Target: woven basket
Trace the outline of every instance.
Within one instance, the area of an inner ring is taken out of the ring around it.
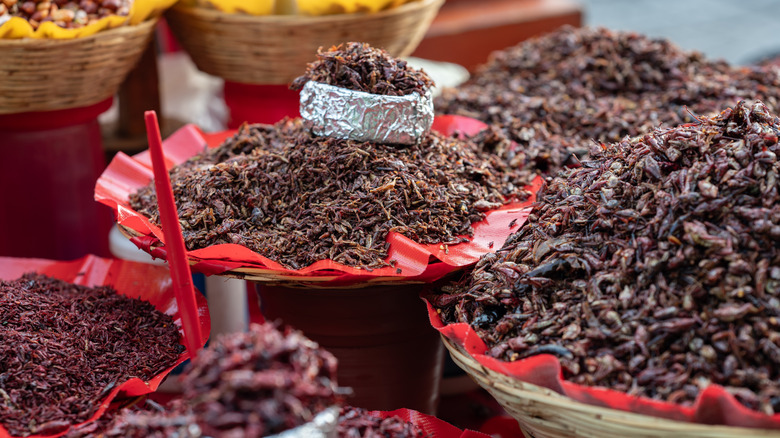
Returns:
[[[422,39],[444,0],[420,0],[374,14],[345,14],[313,17],[276,15],[256,16],[241,14],[230,14],[215,10],[197,7],[176,6],[167,11],[167,20],[174,34],[200,70],[230,81],[251,84],[286,84],[304,72],[306,64],[315,60],[317,49],[349,41],[365,42],[384,49],[394,56],[399,57],[410,55]]]
[[[87,106],[104,100],[114,95],[129,72],[135,65],[152,37],[157,19],[151,19],[137,25],[120,27],[100,32],[88,37],[71,39],[0,39],[0,114],[55,110]]]
[[[535,438],[569,438],[573,437],[594,438],[669,438],[735,438],[758,437],[780,437],[780,431],[710,425],[675,421],[580,403],[546,388],[526,383],[483,367],[461,347],[445,336],[442,336],[444,344],[449,351],[454,361],[497,400],[510,415],[517,420],[522,430],[527,436]]]

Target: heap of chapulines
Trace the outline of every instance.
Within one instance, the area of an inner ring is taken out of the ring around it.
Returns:
[[[336,358],[298,331],[286,327],[280,331],[274,323],[252,324],[247,332],[235,333],[219,336],[193,360],[181,378],[184,389],[182,397],[163,407],[151,402],[110,412],[97,421],[71,430],[67,438],[146,437],[167,437],[176,436],[182,438],[219,437],[258,437],[274,435],[309,422],[320,412],[339,403],[340,398],[336,384]]]
[[[425,433],[413,423],[404,420],[397,416],[393,416],[385,418],[364,409],[352,407],[346,407],[341,409],[337,430],[339,438],[426,438]]]
[[[195,417],[179,400],[175,400],[167,407],[161,406],[147,399],[144,404],[135,405],[118,410],[110,410],[94,422],[71,428],[64,438],[201,438],[203,435]]]
[[[305,73],[293,81],[291,88],[299,91],[309,80],[348,89],[382,95],[401,96],[416,93],[422,95],[434,84],[429,76],[422,71],[409,67],[406,61],[390,56],[386,51],[372,47],[366,43],[351,42],[331,47],[328,51],[318,50],[318,60],[308,65]]]
[[[199,419],[186,404],[178,400],[166,408],[145,406],[128,408],[107,413],[97,421],[69,431],[65,438],[111,438],[115,437],[132,438],[167,438],[171,437],[186,438],[200,438],[205,436],[199,424]],[[384,418],[363,408],[343,407],[340,412],[335,434],[340,438],[426,438],[427,436],[418,426],[397,416]],[[248,436],[242,428],[237,427],[230,431],[222,431],[219,437],[231,436],[241,437]]]
[[[158,311],[148,302],[119,295],[109,286],[89,288],[37,274],[26,274],[18,280],[0,282],[0,424],[14,436],[57,433],[91,417],[98,408],[101,400],[117,385],[134,376],[146,381],[175,363],[183,348],[179,342],[179,332],[171,317]]]
[[[184,399],[195,415],[205,435],[218,436],[266,436],[290,429],[312,420],[320,411],[337,404],[339,396],[336,381],[337,358],[298,332],[287,328],[280,332],[271,322],[262,325],[252,324],[248,332],[221,336],[208,348],[201,352],[183,376]]]
[[[289,268],[298,269],[325,258],[347,265],[370,269],[387,266],[387,233],[397,232],[419,243],[454,244],[465,241],[472,233],[471,224],[484,218],[484,212],[525,195],[515,183],[519,175],[496,155],[473,144],[431,133],[420,144],[404,147],[313,136],[298,118],[273,124],[244,126],[221,146],[206,152],[171,170],[171,179],[185,241],[190,250],[226,243],[240,244]],[[130,197],[130,206],[160,224],[154,187],[151,183]]]
[[[717,116],[602,147],[594,147],[591,161],[584,161],[582,167],[561,172],[543,191],[527,225],[514,234],[498,253],[485,256],[471,273],[432,298],[446,322],[468,322],[489,345],[489,356],[512,361],[547,352],[559,357],[565,378],[576,383],[610,388],[632,394],[689,405],[709,383],[722,385],[744,405],[771,414],[780,410],[780,169],[778,140],[780,121],[760,102],[750,105],[742,102]]]
[[[503,147],[506,160],[524,168],[527,179],[538,173],[553,173],[558,169],[574,163],[585,155],[593,142],[617,142],[625,137],[644,134],[661,125],[670,127],[695,121],[697,116],[711,116],[742,99],[760,99],[773,111],[780,109],[780,75],[778,68],[736,68],[722,61],[707,60],[701,53],[682,51],[666,40],[649,38],[635,33],[625,33],[597,28],[578,28],[565,27],[555,32],[498,52],[465,84],[455,89],[446,89],[436,101],[436,113],[467,115],[496,125],[505,145],[511,139],[519,144],[519,148]]]

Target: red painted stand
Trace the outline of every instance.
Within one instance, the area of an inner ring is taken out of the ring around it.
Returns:
[[[289,89],[288,85],[256,85],[225,81],[224,88],[224,96],[225,102],[230,111],[230,117],[228,123],[228,129],[236,129],[244,122],[273,124],[286,116],[291,117],[299,117],[299,93]]]
[[[108,256],[108,233],[112,222],[111,211],[94,201],[94,184],[105,166],[105,161],[97,116],[111,107],[112,98],[87,107],[54,111],[0,115],[0,204],[3,210],[0,219],[0,256],[29,257],[56,259],[73,259],[88,254]]]

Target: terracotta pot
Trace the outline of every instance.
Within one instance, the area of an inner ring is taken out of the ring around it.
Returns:
[[[407,408],[434,415],[437,407],[444,355],[439,335],[430,325],[425,307],[419,297],[422,285],[352,289],[299,289],[256,284],[263,312],[268,320],[280,319],[285,323],[303,331],[307,336],[335,355],[339,359],[338,378],[339,385],[351,387],[355,394],[346,401],[350,405],[373,410],[388,410]]]

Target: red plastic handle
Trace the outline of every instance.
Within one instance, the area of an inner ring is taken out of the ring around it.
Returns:
[[[186,251],[178,216],[169,175],[166,168],[162,150],[162,141],[156,111],[146,111],[145,116],[147,134],[155,179],[155,185],[158,201],[161,221],[166,244],[169,254],[168,261],[173,282],[173,286],[177,302],[180,308],[185,339],[185,344],[192,358],[196,357],[198,350],[202,344],[199,331],[200,324],[195,295],[189,265],[187,261]]]

